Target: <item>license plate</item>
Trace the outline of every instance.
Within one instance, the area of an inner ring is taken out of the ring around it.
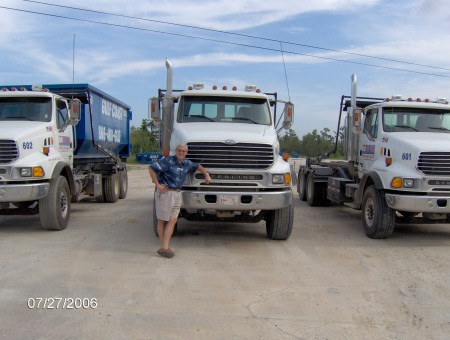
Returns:
[[[237,195],[219,195],[219,204],[224,205],[238,205],[239,203],[239,196]]]

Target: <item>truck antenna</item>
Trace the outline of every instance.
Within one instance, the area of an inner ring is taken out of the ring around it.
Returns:
[[[280,48],[282,56],[284,69],[285,76],[287,87],[287,89],[289,101],[291,101],[290,95],[290,91],[289,86],[287,74],[285,61],[283,48],[282,43],[280,40]]]
[[[75,34],[73,34],[73,62],[72,60],[73,64],[73,70],[72,74],[73,80],[73,85],[75,82]]]

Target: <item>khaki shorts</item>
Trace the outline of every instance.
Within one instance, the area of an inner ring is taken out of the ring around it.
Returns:
[[[172,191],[162,192],[156,188],[155,196],[156,216],[158,220],[168,221],[172,217],[177,218],[179,214],[180,210],[181,202],[181,191]]]

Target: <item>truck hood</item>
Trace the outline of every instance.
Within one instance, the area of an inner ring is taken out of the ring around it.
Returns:
[[[426,152],[438,151],[447,152],[449,151],[450,139],[450,133],[420,132],[400,132],[396,133],[389,134],[389,141],[392,142],[397,145],[404,145],[405,147],[409,147],[411,151],[414,150]]]
[[[270,144],[275,145],[274,143],[277,139],[276,132],[272,126],[253,124],[229,123],[184,123],[176,125],[174,132],[178,140],[177,143],[196,142],[202,142],[206,141],[213,142],[223,142],[227,140],[232,140],[238,143],[253,143]]]
[[[40,133],[45,132],[45,127],[51,124],[46,122],[26,121],[2,121],[0,125],[0,138],[3,139],[19,140],[29,136],[35,136]]]

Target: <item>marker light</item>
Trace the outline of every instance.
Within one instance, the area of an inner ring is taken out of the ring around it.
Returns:
[[[45,145],[42,149],[42,153],[47,156],[48,156],[50,151],[50,147],[46,146]]]
[[[256,92],[257,88],[256,89],[256,85],[246,85],[245,87],[245,91],[250,92]]]
[[[232,90],[235,91],[237,90],[237,87],[235,86],[233,86]]]
[[[392,163],[392,157],[387,157],[386,156],[385,161],[386,166],[390,166]]]
[[[391,183],[391,187],[396,188],[402,188],[402,178],[396,177],[392,179]]]
[[[223,90],[227,90],[227,86],[223,86],[222,89]]]
[[[194,89],[197,90],[202,90],[204,88],[204,84],[202,83],[194,83],[193,86]]]
[[[213,90],[217,90],[217,86],[215,84],[212,88]]]
[[[33,177],[44,177],[44,171],[42,167],[38,166],[39,167],[33,167]]]

